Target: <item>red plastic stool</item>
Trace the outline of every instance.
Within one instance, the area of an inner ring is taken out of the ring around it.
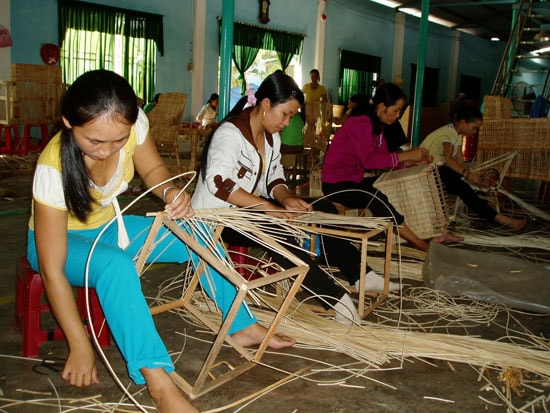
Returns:
[[[227,249],[230,257],[235,266],[236,271],[244,278],[250,280],[254,275],[247,267],[256,265],[257,261],[248,256],[249,248],[244,246],[229,245]]]
[[[49,131],[48,124],[44,123],[25,123],[23,130],[24,130],[23,135],[21,155],[26,156],[30,150],[36,150],[40,151],[45,147],[49,140]],[[35,127],[40,129],[41,136],[37,145],[31,145],[30,136],[31,128],[35,128]]]
[[[253,257],[249,256],[249,247],[234,245],[228,245],[227,250],[230,258],[235,265],[235,269],[244,279],[251,280],[262,277],[262,275],[255,272],[254,269],[261,265],[263,270],[269,274],[276,272],[274,269],[263,265],[263,262]]]
[[[19,131],[17,125],[0,124],[0,142],[2,141],[2,134],[4,137],[4,141],[0,145],[0,154],[12,155],[18,151],[17,145],[19,144]],[[14,141],[15,137],[15,149],[13,145]]]
[[[46,303],[42,303],[42,298],[45,293],[40,274],[32,269],[26,257],[20,257],[17,263],[16,301],[15,318],[15,326],[16,330],[22,329],[23,341],[23,357],[38,357],[40,343],[50,340],[65,339],[63,331],[59,328],[44,330],[41,325],[41,317],[42,313],[52,312],[50,306]],[[108,347],[110,343],[110,332],[104,320],[105,320],[95,289],[89,288],[89,294],[90,312],[94,329],[98,337],[98,341],[101,347]],[[86,305],[86,292],[84,287],[77,287],[77,306],[84,322],[88,329],[88,333],[91,334],[91,330],[87,316]]]

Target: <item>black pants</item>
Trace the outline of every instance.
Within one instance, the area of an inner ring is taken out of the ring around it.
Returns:
[[[393,217],[395,225],[400,225],[404,222],[404,218],[391,204],[386,196],[372,185],[379,177],[367,177],[360,183],[348,181],[336,183],[322,183],[322,192],[331,200],[339,203],[349,208],[356,208],[361,209],[368,208],[375,217]]]
[[[308,253],[300,249],[295,239],[289,235],[284,235],[285,241],[297,248],[290,248],[292,253],[309,265],[310,268],[302,284],[317,295],[324,297],[320,302],[325,308],[329,308],[327,302],[333,305],[347,292],[335,283],[319,266],[318,262]],[[329,265],[338,267],[343,276],[347,278],[351,286],[360,276],[360,267],[361,255],[357,248],[349,241],[329,236],[322,236],[321,240]],[[251,239],[230,228],[225,228],[222,233],[222,240],[229,244],[251,247],[263,247]],[[332,213],[338,212],[334,205],[325,199],[314,204],[315,210]],[[273,261],[284,268],[288,268],[293,265],[287,258],[271,250],[269,254]]]
[[[440,166],[438,170],[446,191],[457,196],[473,211],[483,219],[493,224],[495,218],[498,213],[489,205],[487,201],[479,197],[469,184],[462,180],[462,176],[447,166]]]

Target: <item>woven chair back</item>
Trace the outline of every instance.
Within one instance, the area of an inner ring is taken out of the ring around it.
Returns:
[[[169,158],[166,163],[171,173],[175,174],[180,173],[181,167],[177,140],[188,95],[183,93],[162,93],[154,109],[147,113],[149,121],[149,134],[155,143],[161,156]]]

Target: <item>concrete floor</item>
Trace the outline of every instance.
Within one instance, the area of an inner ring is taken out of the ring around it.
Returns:
[[[479,372],[467,364],[455,363],[449,364],[439,360],[422,360],[406,359],[402,367],[397,362],[383,366],[389,370],[366,372],[366,378],[357,377],[346,380],[346,386],[333,386],[319,385],[317,381],[339,381],[348,376],[340,371],[314,374],[307,378],[291,380],[245,405],[228,406],[233,402],[263,389],[288,376],[260,365],[193,401],[202,411],[285,412],[488,412],[506,412],[505,404],[491,392],[481,390],[483,382],[478,381]],[[0,412],[138,411],[130,402],[116,408],[107,403],[120,403],[124,395],[99,360],[98,366],[101,383],[85,389],[70,387],[57,374],[46,376],[33,372],[32,367],[38,360],[21,358],[21,335],[13,327],[14,313],[15,262],[17,258],[25,253],[26,231],[29,213],[31,176],[27,173],[0,177],[0,187],[3,193],[0,199],[0,234],[3,243],[0,254],[3,265],[0,269],[0,324],[1,328],[0,385],[3,394],[0,398]],[[170,351],[183,351],[176,365],[181,375],[189,378],[200,370],[200,357],[208,348],[208,344],[191,338],[185,338],[176,332],[188,332],[191,336],[211,341],[213,337],[200,331],[174,314],[163,314],[155,317],[158,328]],[[297,347],[278,352],[268,352],[262,361],[283,370],[293,372],[308,367],[308,374],[323,366],[320,362],[337,365],[354,362],[352,358],[331,352]],[[113,345],[105,351],[108,360],[122,382],[132,393],[139,392],[134,398],[148,411],[152,411],[151,401],[143,387],[131,384],[117,347]],[[519,315],[519,320],[538,334],[547,337],[550,330],[550,321],[548,317],[530,314]],[[144,293],[148,296],[156,296],[159,283],[174,268],[166,267],[146,274],[143,280]],[[68,351],[65,341],[49,341],[40,346],[40,357],[65,357]],[[499,334],[486,325],[472,327],[468,333],[488,337]],[[524,388],[522,398],[514,397],[514,406],[521,406],[540,394]],[[161,207],[156,201],[147,200],[139,205],[145,211],[156,210]],[[240,363],[233,351],[228,350],[225,357],[233,363]],[[493,325],[506,322],[506,314],[500,313]],[[534,411],[548,411],[539,405]],[[96,401],[82,400],[94,396]]]

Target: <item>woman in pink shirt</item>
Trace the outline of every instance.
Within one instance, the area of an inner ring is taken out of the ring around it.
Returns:
[[[378,177],[364,177],[365,170],[388,169],[400,169],[409,166],[431,162],[432,158],[425,148],[416,148],[397,153],[389,153],[383,133],[383,124],[392,124],[398,119],[405,102],[405,95],[399,87],[391,83],[385,83],[377,89],[371,104],[367,95],[361,95],[350,117],[335,135],[326,154],[322,171],[322,191],[332,200],[350,208],[369,208],[374,216],[387,217],[394,217],[397,228],[398,235],[410,242],[420,250],[427,251],[428,243],[417,236],[404,222],[404,218],[389,202],[386,196],[372,186]],[[447,233],[434,241],[457,241],[462,240]]]

